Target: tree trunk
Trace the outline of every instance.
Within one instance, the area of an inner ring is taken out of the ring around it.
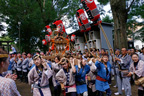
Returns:
[[[113,14],[114,26],[114,48],[120,48],[120,49],[124,47],[126,48],[128,47],[127,44],[128,44],[127,41],[126,24],[127,20],[127,14],[126,5],[126,1],[124,0],[110,0],[111,9]]]

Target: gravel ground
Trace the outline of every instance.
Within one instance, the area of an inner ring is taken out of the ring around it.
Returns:
[[[22,96],[32,96],[31,92],[30,85],[26,84],[27,83],[19,82],[17,79],[16,83],[18,90]],[[136,86],[132,86],[132,96],[137,96],[137,87]],[[112,87],[115,85],[113,83],[115,82],[113,82],[111,86],[109,87],[111,87],[112,95],[113,96],[115,96],[114,93],[117,92],[117,88]],[[123,95],[118,95],[121,96],[126,96],[124,94],[124,90],[123,93]],[[53,94],[53,89],[52,92]],[[62,95],[61,94],[61,96],[62,96]]]

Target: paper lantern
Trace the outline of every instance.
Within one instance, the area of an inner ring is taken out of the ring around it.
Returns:
[[[89,22],[85,14],[83,9],[79,9],[79,11],[78,9],[76,15],[77,19],[80,29],[81,32],[86,32],[92,29],[91,28],[91,27]]]
[[[56,25],[57,29],[59,33],[64,33],[65,31],[66,33],[65,28],[63,24],[62,20],[58,20],[56,21],[52,24]]]
[[[52,41],[51,40],[50,35],[45,35],[45,40],[48,42]]]
[[[102,20],[99,18],[98,20],[94,21],[94,25],[96,26],[100,24],[101,22],[102,24]]]
[[[52,31],[49,25],[45,26],[46,33],[47,31],[49,35],[52,35]]]
[[[47,45],[47,41],[44,39],[43,38],[42,43],[43,45]]]
[[[84,8],[87,13],[89,18],[90,18],[91,21],[96,21],[99,17],[100,19],[100,15],[97,7],[94,1],[95,0],[81,0],[81,4],[82,3]]]
[[[72,42],[75,41],[75,35],[73,33],[71,36],[71,40]]]

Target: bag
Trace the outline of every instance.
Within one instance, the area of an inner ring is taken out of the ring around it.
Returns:
[[[142,77],[136,80],[135,81],[135,85],[140,86],[138,85],[142,85],[144,88],[144,77]]]

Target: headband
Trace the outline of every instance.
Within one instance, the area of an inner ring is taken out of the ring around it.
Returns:
[[[8,54],[0,54],[0,58],[7,58],[8,56]]]
[[[33,60],[38,58],[39,56],[39,58],[42,57],[38,54],[37,54],[33,56]]]

